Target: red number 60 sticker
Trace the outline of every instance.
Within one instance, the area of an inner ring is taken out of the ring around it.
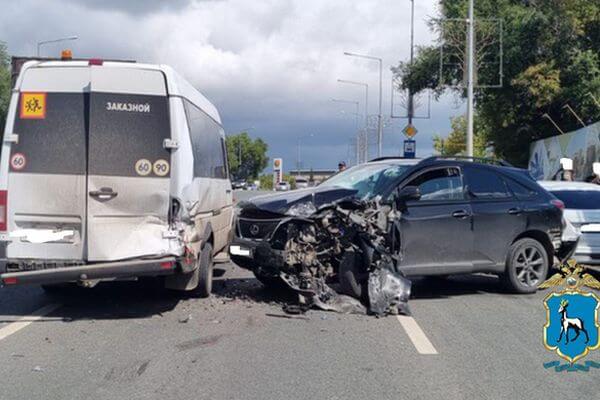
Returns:
[[[16,153],[14,154],[13,154],[10,160],[10,164],[13,170],[17,170],[18,171],[23,169],[26,165],[26,157],[21,153]]]

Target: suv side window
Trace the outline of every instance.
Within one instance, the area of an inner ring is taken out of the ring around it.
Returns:
[[[512,179],[508,178],[507,177],[506,182],[509,188],[516,197],[521,200],[530,199],[536,196],[537,192],[523,185]]]
[[[474,167],[466,169],[466,175],[469,192],[475,199],[495,200],[500,199],[508,199],[512,197],[508,190],[504,181],[499,175],[492,171],[482,168],[472,168]]]
[[[419,201],[435,201],[464,200],[464,191],[460,171],[456,168],[442,168],[428,171],[420,175],[408,183],[406,186],[417,186],[421,193],[421,197]]]

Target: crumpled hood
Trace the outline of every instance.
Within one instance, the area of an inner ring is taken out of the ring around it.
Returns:
[[[288,213],[291,208],[303,204],[311,204],[317,209],[323,205],[354,195],[356,190],[337,187],[320,187],[318,186],[310,188],[259,196],[250,199],[246,201],[240,202],[239,206],[242,210],[255,209],[283,215]]]

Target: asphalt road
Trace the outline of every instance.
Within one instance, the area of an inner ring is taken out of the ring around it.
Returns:
[[[514,295],[503,292],[496,278],[482,275],[415,280],[410,305],[413,318],[375,317],[311,311],[304,315],[291,317],[282,313],[281,304],[290,295],[268,292],[249,273],[230,264],[221,264],[224,275],[216,279],[213,297],[206,299],[161,290],[157,281],[104,283],[92,289],[74,289],[57,296],[46,295],[39,287],[13,287],[0,290],[0,399],[303,399],[548,399],[597,398],[600,385],[600,369],[583,372],[557,372],[543,367],[543,363],[559,359],[542,346],[542,327],[545,321],[542,292],[532,295]],[[599,362],[600,352],[596,351],[587,358]]]

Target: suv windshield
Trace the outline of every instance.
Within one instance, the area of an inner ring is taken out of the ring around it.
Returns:
[[[334,186],[356,190],[356,197],[361,198],[369,198],[382,193],[385,189],[389,188],[390,184],[406,171],[412,165],[391,164],[377,163],[375,164],[366,164],[360,165],[350,168],[335,175],[323,182],[320,186]]]

